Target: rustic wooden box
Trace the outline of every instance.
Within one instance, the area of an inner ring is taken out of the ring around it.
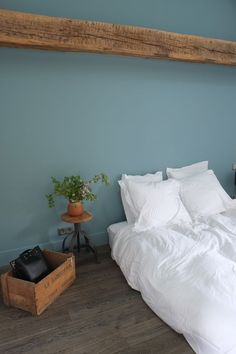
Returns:
[[[1,276],[1,283],[4,303],[8,306],[12,306],[23,310],[31,312],[32,315],[39,315],[67,288],[72,284],[76,277],[75,268],[75,260],[74,255],[44,250],[43,253],[54,270],[46,277],[36,284],[28,281],[26,281],[13,277],[12,272],[8,272],[2,275]]]

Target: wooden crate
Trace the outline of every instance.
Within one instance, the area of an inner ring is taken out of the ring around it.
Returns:
[[[46,277],[36,284],[28,281],[26,281],[13,277],[12,272],[7,272],[1,276],[1,283],[4,302],[7,306],[12,306],[27,311],[31,312],[32,315],[39,315],[66,289],[72,284],[76,277],[75,268],[75,260],[74,255],[44,250],[43,252],[47,260],[54,270]]]

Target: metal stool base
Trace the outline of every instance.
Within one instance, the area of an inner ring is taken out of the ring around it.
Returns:
[[[86,251],[89,252],[93,252],[95,257],[96,263],[100,263],[98,257],[98,255],[96,247],[92,245],[89,239],[89,238],[85,232],[86,231],[81,230],[81,228],[80,224],[76,223],[74,225],[74,232],[72,236],[71,235],[67,235],[64,239],[62,244],[62,248],[63,252],[64,252],[69,249],[70,252],[74,252],[75,247],[77,250],[77,255],[79,256],[80,251],[82,248],[86,248]],[[69,243],[69,248],[66,248],[66,243],[67,239],[71,236],[70,245]],[[80,236],[83,236],[85,240],[85,244],[81,244],[80,240]]]

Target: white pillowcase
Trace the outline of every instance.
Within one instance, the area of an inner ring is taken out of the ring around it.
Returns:
[[[204,161],[180,168],[167,168],[166,171],[168,178],[179,179],[177,180],[185,178],[204,172],[208,170],[208,161]]]
[[[220,184],[213,171],[209,170],[191,177],[189,177],[181,180],[180,195],[183,202],[186,208],[193,219],[197,219],[202,216],[208,216],[220,213],[225,211],[233,207],[233,203],[232,200]]]
[[[121,197],[124,210],[128,224],[134,224],[137,217],[136,210],[135,212],[134,207],[127,188],[127,181],[132,181],[140,183],[151,182],[159,182],[163,180],[163,176],[162,171],[159,171],[154,174],[150,174],[150,173],[143,176],[137,175],[128,175],[124,174],[122,175],[122,179],[118,182],[120,186],[121,192]]]
[[[185,222],[191,223],[191,219],[180,198],[179,194],[180,184],[174,180],[169,180],[161,182],[154,182],[138,183],[128,179],[127,186],[137,216],[135,220],[134,231],[143,231],[155,227],[165,226],[167,225]]]

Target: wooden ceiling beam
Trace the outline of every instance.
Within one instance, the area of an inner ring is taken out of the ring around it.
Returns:
[[[236,42],[184,34],[175,33],[140,27],[97,22],[68,19],[4,10],[0,10],[0,46],[7,47],[27,48],[58,51],[83,52],[132,56],[139,57],[164,59],[193,62],[232,65],[236,65]]]

